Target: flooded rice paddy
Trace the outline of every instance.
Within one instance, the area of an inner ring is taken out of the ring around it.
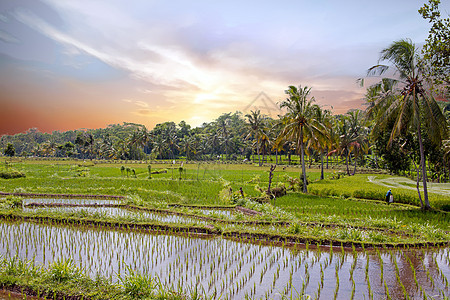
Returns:
[[[93,205],[97,204],[116,205],[123,203],[123,202],[119,200],[87,199],[64,198],[23,198],[22,202],[24,206],[34,203],[43,204],[62,204],[85,205]]]
[[[23,212],[45,212],[64,213],[75,214],[79,216],[108,217],[125,218],[138,222],[150,222],[154,221],[166,223],[189,224],[204,224],[207,222],[194,218],[170,214],[157,213],[133,210],[124,208],[114,207],[87,207],[79,206],[77,207],[63,207],[29,208],[24,207]]]
[[[243,299],[246,295],[253,299],[281,299],[283,295],[296,297],[305,293],[314,299],[329,299],[335,296],[339,299],[385,299],[389,297],[393,299],[433,297],[439,299],[449,295],[450,261],[450,248],[383,250],[361,250],[323,247],[314,249],[279,247],[256,242],[248,243],[220,238],[185,236],[139,231],[129,231],[106,228],[99,228],[42,224],[30,222],[4,222],[0,222],[0,255],[7,257],[17,256],[47,266],[53,261],[70,258],[88,274],[93,277],[98,274],[116,281],[119,274],[125,273],[127,266],[151,276],[157,276],[166,285],[176,290],[199,286],[204,294],[223,299]]]
[[[49,212],[75,214],[79,216],[112,217],[126,218],[141,222],[150,222],[154,221],[166,223],[189,224],[207,224],[202,218],[197,218],[174,213],[152,212],[122,207],[113,207],[124,203],[118,200],[73,199],[67,199],[33,198],[23,200],[23,212]],[[220,219],[225,218],[231,218],[237,213],[232,209],[190,209],[186,211],[188,214]]]

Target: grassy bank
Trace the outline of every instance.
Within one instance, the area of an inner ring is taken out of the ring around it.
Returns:
[[[380,174],[375,175],[365,174],[356,174],[358,175],[342,178],[337,180],[329,179],[315,182],[309,186],[309,193],[316,195],[326,197],[330,196],[335,197],[366,199],[383,201],[387,190],[391,189],[394,196],[394,201],[399,203],[410,204],[416,206],[420,206],[417,190],[413,181],[408,184],[399,185],[393,183],[389,185],[389,181],[394,177]],[[429,190],[429,200],[432,207],[438,209],[442,209],[450,211],[450,194],[434,192]],[[435,187],[440,184],[434,184]],[[422,197],[423,199],[423,190],[422,192]]]
[[[84,273],[84,271],[75,265],[72,260],[62,260],[56,261],[48,267],[41,266],[31,261],[27,261],[21,260],[16,257],[10,258],[4,258],[0,257],[0,287],[12,291],[22,294],[26,300],[26,296],[34,296],[49,299],[140,299],[198,299],[194,287],[191,293],[187,294],[184,292],[172,290],[162,284],[157,277],[151,277],[135,272],[130,266],[126,273],[119,276],[119,282],[113,283],[108,279],[98,276],[95,278],[91,278]]]

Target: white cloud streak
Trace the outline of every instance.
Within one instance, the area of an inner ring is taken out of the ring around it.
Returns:
[[[103,1],[79,0],[75,1],[43,0],[62,17],[65,26],[56,28],[50,21],[28,10],[17,10],[13,15],[17,20],[64,46],[66,55],[87,54],[115,68],[126,71],[138,83],[131,89],[141,91],[142,99],[126,100],[144,111],[150,106],[159,108],[170,118],[174,109],[184,112],[192,111],[191,106],[199,106],[203,114],[207,111],[232,111],[244,108],[262,90],[278,101],[282,99],[284,89],[289,85],[307,85],[320,94],[322,104],[345,103],[345,96],[354,103],[363,92],[354,84],[357,77],[364,74],[365,69],[377,61],[378,53],[393,36],[389,34],[389,21],[399,27],[415,23],[402,14],[392,18],[393,14],[403,10],[405,5],[395,5],[390,14],[375,10],[392,1],[355,3],[346,0],[339,2],[325,0],[318,4],[308,1],[271,3],[247,1],[216,2],[202,1],[186,3],[182,1],[165,2],[161,1],[125,1],[115,0]],[[387,24],[377,24],[379,18]],[[375,14],[384,14],[378,18]]]

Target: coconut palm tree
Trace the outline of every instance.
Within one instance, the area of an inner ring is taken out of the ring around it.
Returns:
[[[229,159],[229,151],[231,147],[231,138],[232,136],[230,122],[231,124],[231,113],[225,113],[218,117],[215,124],[216,126],[216,131],[219,136],[223,150],[224,150],[226,159]]]
[[[314,115],[314,119],[323,125],[323,135],[319,138],[314,140],[312,147],[320,153],[321,163],[321,174],[320,179],[323,180],[324,178],[324,165],[323,161],[324,149],[328,153],[328,149],[331,145],[331,141],[329,133],[329,129],[331,126],[331,120],[332,118],[331,111],[326,109],[323,110],[319,105],[316,104],[312,107]]]
[[[192,159],[192,154],[196,154],[195,153],[193,146],[193,138],[187,134],[180,139],[180,147],[182,155],[184,152],[186,159],[186,161],[188,161]]]
[[[280,109],[287,109],[287,113],[282,117],[283,129],[278,139],[286,139],[291,140],[297,144],[297,151],[300,151],[301,162],[302,166],[303,188],[303,192],[307,193],[307,184],[305,164],[304,153],[305,155],[305,141],[319,139],[324,136],[325,131],[323,125],[318,122],[314,117],[314,112],[313,107],[314,97],[309,96],[311,88],[298,86],[298,88],[294,86],[290,86],[285,92],[288,96],[288,98],[280,103]]]
[[[444,150],[444,161],[446,161],[448,166],[449,166],[450,169],[450,140],[446,140],[443,142]]]
[[[248,128],[248,133],[245,139],[254,138],[254,145],[256,146],[258,157],[258,161],[259,165],[262,165],[260,154],[260,148],[264,140],[268,139],[266,132],[266,126],[265,117],[260,114],[260,110],[251,111],[251,112],[245,116],[248,120],[247,126]]]
[[[369,143],[367,138],[368,132],[367,120],[364,115],[364,112],[360,110],[351,110],[347,113],[348,119],[350,136],[352,141],[350,145],[350,151],[353,152],[354,162],[354,170],[352,174],[353,176],[356,171],[356,163],[357,157],[364,153],[368,153],[368,143]],[[348,170],[348,164],[347,167]]]
[[[379,97],[375,97],[368,112],[375,120],[375,127],[384,128],[389,120],[395,120],[388,145],[390,146],[395,137],[405,132],[406,129],[411,129],[416,132],[419,145],[420,161],[422,172],[424,203],[420,202],[423,209],[430,209],[429,199],[428,201],[426,162],[425,157],[422,136],[422,130],[426,129],[432,141],[439,144],[447,135],[447,131],[446,122],[441,110],[432,95],[425,90],[421,61],[417,47],[408,39],[393,42],[388,48],[382,50],[378,64],[370,68],[367,75],[372,76],[387,74],[387,71],[392,67],[394,72],[392,77],[386,77],[377,85],[390,83],[392,92],[381,93]],[[387,61],[389,65],[379,63]],[[391,97],[393,93],[399,96]],[[419,192],[419,198],[421,201],[420,190]]]
[[[161,135],[156,135],[152,140],[152,144],[153,148],[152,149],[152,153],[156,159],[164,159],[166,155],[167,151],[167,145],[164,139]]]

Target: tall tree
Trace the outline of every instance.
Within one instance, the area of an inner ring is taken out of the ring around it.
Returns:
[[[448,97],[450,94],[450,18],[442,18],[439,9],[440,0],[429,0],[427,4],[420,8],[419,12],[425,20],[427,18],[431,25],[428,37],[424,46],[423,49],[424,58],[428,64],[427,74],[438,87],[441,87],[441,91],[446,92]]]
[[[266,131],[265,116],[261,115],[260,110],[251,111],[251,112],[245,116],[249,122],[247,123],[248,129],[248,133],[245,139],[254,138],[254,144],[257,150],[258,160],[259,165],[262,164],[260,156],[260,149],[263,141],[267,136]]]
[[[15,149],[13,145],[14,144],[8,143],[6,149],[4,150],[4,154],[7,156],[11,157],[15,155]]]
[[[324,178],[324,167],[323,158],[324,152],[331,144],[330,134],[329,129],[331,126],[331,111],[322,108],[318,105],[316,103],[313,107],[314,119],[318,122],[323,125],[323,135],[319,138],[314,140],[313,147],[320,153],[321,165],[321,174],[320,179],[323,180]]]
[[[226,158],[229,159],[229,154],[231,146],[231,136],[232,138],[230,125],[231,123],[231,113],[225,113],[218,117],[215,124],[216,124],[217,132],[218,133],[220,138],[221,144],[225,153]]]
[[[445,118],[432,95],[424,89],[423,81],[424,79],[420,63],[421,59],[418,53],[416,46],[408,39],[393,42],[388,48],[381,51],[379,64],[372,67],[368,70],[368,76],[379,75],[384,75],[389,68],[393,68],[397,76],[394,78],[385,77],[384,82],[389,81],[393,87],[392,91],[400,96],[397,97],[391,97],[390,93],[374,98],[368,113],[374,117],[377,126],[384,129],[389,120],[395,119],[388,145],[390,147],[394,139],[408,128],[416,131],[419,146],[424,198],[424,204],[420,203],[425,210],[430,208],[428,197],[427,184],[427,173],[422,136],[422,127],[426,128],[430,139],[436,143],[440,143],[447,134],[447,130]],[[389,62],[389,65],[384,64],[380,64],[380,62]],[[419,190],[419,200],[421,198]]]
[[[287,113],[282,117],[283,129],[278,139],[286,139],[291,140],[297,144],[297,151],[300,151],[301,162],[302,166],[303,192],[307,193],[307,183],[304,153],[305,155],[305,140],[317,139],[324,135],[324,130],[323,125],[318,122],[314,117],[313,104],[315,100],[310,94],[311,88],[298,86],[298,88],[294,86],[290,86],[285,92],[288,96],[288,98],[280,103],[280,109],[287,109]]]

